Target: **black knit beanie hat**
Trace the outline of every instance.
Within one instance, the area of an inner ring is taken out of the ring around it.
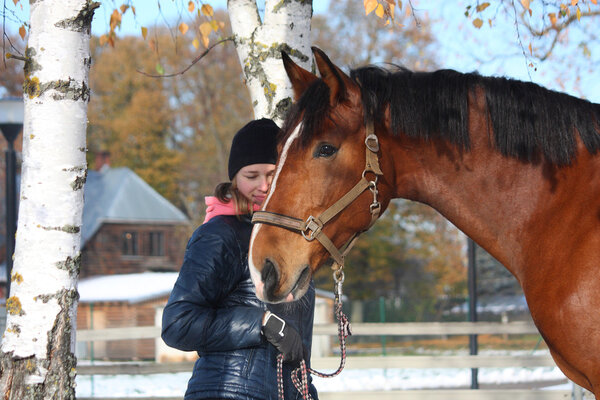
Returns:
[[[277,153],[276,138],[280,128],[270,119],[263,118],[258,120],[253,120],[240,129],[236,134],[233,139],[229,156],[228,169],[229,178],[231,181],[238,171],[243,167],[254,164],[276,164],[277,158]]]

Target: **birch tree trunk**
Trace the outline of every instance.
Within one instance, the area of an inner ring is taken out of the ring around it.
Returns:
[[[266,117],[271,118],[278,124],[282,122],[293,98],[293,92],[281,60],[281,51],[285,51],[299,64],[308,70],[312,70],[312,53],[310,47],[310,36],[312,12],[312,0],[266,0],[265,7],[264,21],[261,20],[255,0],[228,0],[228,9],[236,48],[250,94],[256,118]]]
[[[88,75],[90,63],[89,41],[92,16],[99,4],[88,0],[30,0],[30,34],[26,55],[24,95],[25,113],[20,201],[11,291],[7,304],[7,326],[2,342],[0,357],[0,382],[2,386],[3,399],[75,399],[74,383],[76,360],[74,353],[76,310],[78,296],[77,287],[80,259],[80,227],[82,222],[83,190],[86,174],[86,141],[87,105],[89,98]]]

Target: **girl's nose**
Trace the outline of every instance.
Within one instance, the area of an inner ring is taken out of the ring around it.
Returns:
[[[266,177],[263,177],[261,180],[259,188],[261,191],[266,192],[268,191],[270,184],[270,179]]]

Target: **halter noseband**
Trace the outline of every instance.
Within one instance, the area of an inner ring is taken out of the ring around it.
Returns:
[[[300,232],[307,241],[318,240],[328,251],[338,266],[343,267],[344,263],[344,258],[361,232],[357,232],[348,242],[339,249],[334,244],[323,232],[324,225],[336,216],[363,193],[367,189],[371,190],[373,197],[373,201],[370,205],[371,221],[365,231],[369,229],[378,218],[381,210],[381,205],[377,198],[378,193],[377,186],[378,177],[383,175],[379,165],[378,153],[379,149],[378,139],[374,132],[373,120],[366,123],[366,137],[365,141],[366,151],[366,164],[359,182],[336,202],[317,217],[310,216],[304,221],[300,219],[267,211],[255,211],[252,218],[252,223],[262,223],[281,227]],[[365,177],[369,172],[375,175],[374,180],[369,180]]]

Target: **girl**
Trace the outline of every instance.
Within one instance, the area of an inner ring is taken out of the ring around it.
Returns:
[[[315,293],[312,285],[306,295],[297,302],[274,305],[262,303],[256,296],[250,277],[247,260],[251,228],[251,213],[259,208],[265,199],[274,173],[277,158],[276,139],[279,129],[271,119],[261,119],[250,122],[237,132],[233,140],[229,157],[228,170],[230,182],[219,184],[215,190],[215,196],[206,198],[207,214],[204,222],[193,234],[188,243],[179,276],[163,313],[162,337],[167,345],[185,351],[197,351],[200,357],[197,361],[185,395],[185,400],[210,399],[278,400],[276,358],[280,352],[284,355],[283,379],[285,399],[301,399],[301,395],[292,384],[290,375],[301,359],[310,360]],[[310,383],[310,395],[317,400],[315,387]]]

